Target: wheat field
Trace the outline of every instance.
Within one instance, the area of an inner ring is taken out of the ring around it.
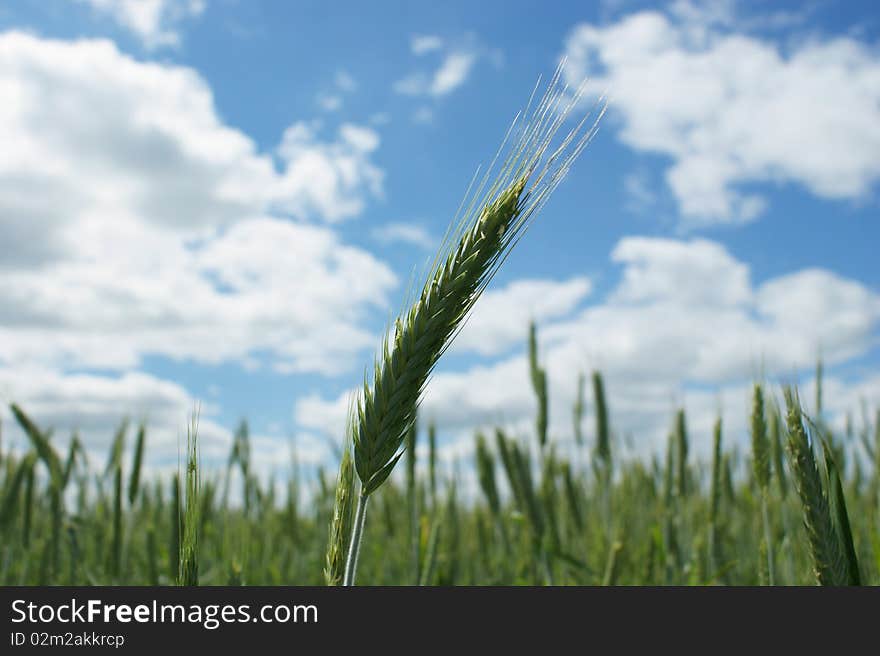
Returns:
[[[575,455],[560,456],[552,440],[537,433],[516,439],[500,429],[475,435],[474,469],[481,490],[477,498],[464,498],[458,477],[444,474],[436,460],[436,426],[409,430],[403,476],[391,478],[374,493],[360,555],[358,582],[373,585],[836,585],[880,583],[880,412],[871,423],[837,435],[819,420],[802,415],[799,400],[789,391],[788,409],[779,407],[771,390],[755,386],[750,452],[729,448],[720,419],[712,435],[689,433],[684,409],[672,417],[667,456],[626,462],[615,457],[614,418],[607,413],[601,374],[594,373],[582,387],[593,391],[572,410],[576,421],[587,403],[597,409],[595,426],[583,426]],[[73,439],[66,454],[55,450],[46,427],[35,426],[23,409],[13,406],[14,416],[30,440],[26,453],[0,452],[0,582],[5,585],[317,585],[340,582],[332,577],[333,514],[338,502],[334,474],[322,469],[306,500],[304,480],[260,481],[249,468],[250,447],[247,423],[240,426],[224,472],[199,471],[196,427],[192,427],[185,463],[174,477],[143,480],[140,469],[149,447],[149,430],[124,423],[119,428],[104,468],[89,467],[79,440]],[[712,461],[701,462],[689,455],[689,444],[712,441]],[[428,462],[416,463],[417,443],[427,441]],[[350,517],[341,526],[343,543],[350,537]]]

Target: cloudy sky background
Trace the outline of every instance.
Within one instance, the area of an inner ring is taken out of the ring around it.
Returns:
[[[0,4],[0,401],[17,401],[43,425],[55,427],[59,446],[77,429],[99,463],[122,416],[148,420],[150,466],[174,468],[189,413],[200,403],[203,460],[209,464],[224,460],[236,422],[247,416],[254,434],[254,460],[262,472],[286,470],[292,454],[306,467],[333,462],[333,445],[341,439],[349,390],[360,381],[387,322],[436,248],[478,164],[487,163],[540,75],[548,76],[565,53],[570,83],[589,77],[589,93],[609,92],[612,101],[599,133],[481,300],[472,319],[438,369],[423,405],[423,417],[439,425],[444,463],[470,457],[473,427],[498,423],[527,436],[534,410],[524,349],[528,319],[539,322],[541,355],[549,374],[552,437],[563,445],[571,441],[571,411],[578,372],[604,371],[614,428],[629,453],[646,454],[662,445],[675,407],[687,407],[695,453],[707,454],[711,421],[721,411],[731,440],[743,439],[751,381],[797,382],[810,400],[817,354],[826,362],[825,398],[830,422],[880,405],[880,225],[877,193],[880,176],[880,25],[870,3],[606,2],[293,3],[222,0],[19,0]],[[25,444],[3,408],[4,443]]]

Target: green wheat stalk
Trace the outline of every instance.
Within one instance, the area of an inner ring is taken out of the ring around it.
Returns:
[[[583,446],[583,432],[582,425],[585,412],[585,377],[583,373],[578,373],[577,388],[575,400],[572,411],[573,417],[573,433],[576,445]]]
[[[193,415],[187,431],[187,452],[186,469],[184,474],[185,488],[185,496],[182,521],[178,579],[178,584],[184,586],[197,586],[199,582],[199,550],[200,528],[199,524],[201,483],[198,442],[198,410]]]
[[[713,449],[709,504],[708,560],[709,568],[709,577],[714,579],[718,566],[719,558],[718,523],[721,495],[722,457],[722,420],[719,416],[716,420],[713,431]]]
[[[14,516],[19,504],[19,498],[22,490],[26,485],[37,458],[36,453],[31,452],[19,461],[18,465],[15,469],[13,476],[7,483],[2,502],[0,502],[0,528],[5,529]]]
[[[592,460],[595,473],[599,482],[601,498],[601,507],[606,533],[610,539],[612,531],[611,526],[611,519],[612,515],[611,502],[612,459],[610,430],[603,378],[599,371],[593,371],[591,378],[594,398],[596,427],[596,441]]]
[[[568,510],[568,514],[574,527],[579,534],[582,531],[584,523],[579,493],[570,464],[564,461],[561,466],[565,494]]]
[[[594,455],[597,464],[607,471],[611,466],[611,446],[609,426],[607,406],[605,398],[604,384],[601,372],[595,371],[591,375],[595,408],[596,430],[596,441]]]
[[[144,423],[141,423],[138,430],[129,482],[128,493],[129,504],[133,506],[136,500],[139,491],[145,443],[146,427]]]
[[[787,450],[795,486],[802,505],[805,526],[813,562],[813,568],[817,581],[821,585],[839,586],[857,584],[859,573],[853,572],[832,515],[832,511],[813,452],[813,448],[804,424],[800,403],[792,388],[786,388],[784,394],[787,407],[786,419],[788,431]]]
[[[495,179],[489,183],[492,166],[472,194],[467,194],[461,219],[448,234],[431,268],[426,283],[412,305],[395,320],[374,363],[372,377],[366,379],[356,401],[351,423],[355,469],[361,483],[343,585],[353,585],[369,497],[388,477],[402,454],[401,448],[433,368],[454,339],[481,294],[520,237],[595,132],[596,123],[585,129],[586,115],[554,151],[549,150],[556,134],[579,101],[580,91],[572,98],[566,88],[559,88],[560,65],[543,98],[519,132]]]
[[[773,546],[769,515],[770,455],[770,445],[767,433],[767,424],[765,419],[763,390],[760,384],[755,384],[753,390],[753,399],[751,419],[752,462],[754,476],[760,490],[763,535],[761,550],[765,555],[766,561],[767,584],[775,586],[775,572],[773,556]]]
[[[333,513],[331,520],[324,572],[325,582],[328,586],[338,586],[342,581],[344,570],[344,559],[345,547],[350,536],[352,500],[354,493],[354,472],[350,447],[346,444],[343,450],[335,491],[335,499]]]
[[[17,404],[11,404],[10,408],[15,418],[30,440],[38,456],[44,463],[49,473],[49,494],[51,521],[51,534],[50,539],[46,546],[46,556],[48,560],[44,566],[48,568],[44,574],[50,570],[53,575],[58,574],[60,567],[60,554],[63,508],[63,469],[59,455],[51,445],[50,440],[51,432],[43,432],[36,425]]]
[[[431,509],[433,510],[437,504],[437,447],[436,426],[433,420],[428,427],[429,457],[429,477],[430,499]]]
[[[537,403],[537,410],[535,426],[540,450],[542,456],[547,445],[548,409],[547,374],[541,366],[538,357],[537,332],[536,325],[533,320],[529,325],[529,338],[528,343],[530,379]]]
[[[675,434],[677,465],[676,469],[677,475],[677,493],[680,498],[685,498],[688,492],[688,470],[687,461],[689,449],[689,444],[686,423],[686,416],[683,408],[677,411],[675,425]]]

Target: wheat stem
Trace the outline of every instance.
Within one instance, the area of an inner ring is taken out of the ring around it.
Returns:
[[[352,532],[351,541],[348,553],[343,581],[343,586],[353,586],[355,583],[355,577],[364,527],[366,514],[367,504],[369,495],[362,490],[358,498]]]
[[[772,535],[769,515],[768,496],[766,491],[762,491],[761,498],[761,504],[762,520],[767,563],[767,584],[771,586],[775,586],[776,582],[774,560]]]

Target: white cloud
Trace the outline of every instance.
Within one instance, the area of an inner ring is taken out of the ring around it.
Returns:
[[[819,344],[823,354],[832,354],[837,361],[862,354],[875,337],[871,337],[880,315],[880,297],[859,283],[845,279],[822,269],[806,269],[796,273],[776,278],[757,288],[756,305],[758,312],[778,326],[778,350],[794,361],[798,354],[815,348]]]
[[[59,42],[13,32],[0,35],[0,143],[0,228],[5,240],[0,259],[5,284],[0,289],[0,366],[97,367],[119,370],[134,367],[148,354],[213,363],[231,361],[273,366],[281,370],[331,373],[350,366],[359,350],[375,342],[364,321],[368,311],[383,304],[396,279],[387,266],[363,250],[347,246],[329,229],[306,222],[315,219],[334,222],[360,213],[368,199],[382,194],[382,171],[371,161],[380,139],[374,130],[345,123],[332,140],[321,139],[317,126],[296,123],[286,131],[277,155],[282,170],[243,133],[224,124],[218,116],[208,84],[191,69],[134,61],[107,41]],[[300,224],[270,216],[276,209],[298,217]]]
[[[398,94],[417,97],[438,98],[448,95],[466,82],[477,62],[482,58],[487,58],[497,65],[500,61],[501,56],[499,51],[489,49],[479,43],[473,35],[469,35],[462,41],[450,43],[435,35],[416,35],[411,38],[411,51],[418,57],[434,53],[438,58],[438,65],[431,71],[421,70],[412,73],[394,82],[392,88]]]
[[[270,201],[275,177],[271,160],[258,154],[252,141],[240,132],[224,125],[216,114],[210,89],[192,69],[137,62],[121,54],[110,41],[53,42],[15,32],[0,34],[0,82],[6,102],[1,109],[0,138],[5,145],[0,158],[1,222],[21,224],[17,217],[23,213],[57,239],[67,223],[58,208],[71,218],[95,221],[99,215],[136,215],[170,230],[183,230],[224,224]]]
[[[336,222],[361,214],[368,197],[382,197],[384,172],[370,160],[371,154],[379,147],[380,137],[373,129],[346,123],[340,126],[336,142],[319,141],[316,126],[299,121],[285,131],[278,153],[285,165],[285,170],[275,188],[273,207],[300,218],[318,215],[330,222]]]
[[[177,46],[181,41],[177,26],[186,19],[198,18],[206,8],[206,0],[75,0],[79,3],[86,3],[97,13],[105,15],[140,39],[146,48],[152,49],[164,46]]]
[[[733,0],[717,0],[712,3],[703,3],[699,4],[686,0],[676,0],[669,5],[669,13],[695,28],[707,28],[715,26],[732,26],[735,21],[735,8]]]
[[[439,97],[447,95],[463,84],[467,79],[477,59],[476,53],[465,51],[453,51],[446,55],[438,68],[430,75],[423,73],[416,73],[395,82],[393,88],[395,92],[405,95]]]
[[[632,381],[682,381],[713,385],[757,375],[762,365],[768,373],[788,372],[813,362],[821,349],[828,363],[842,362],[871,348],[880,315],[880,297],[860,284],[821,270],[803,271],[765,281],[757,287],[751,283],[748,268],[715,243],[702,240],[682,241],[625,237],[614,250],[611,258],[624,265],[621,281],[604,304],[588,308],[577,319],[548,327],[547,334],[567,344],[569,361],[584,361]]]
[[[435,35],[415,35],[411,37],[410,44],[411,50],[413,54],[418,56],[440,50],[444,47],[444,43],[443,39]]]
[[[463,84],[466,80],[476,60],[475,54],[460,52],[453,52],[448,55],[434,75],[428,90],[429,95],[442,96],[449,93]]]
[[[1,292],[2,311],[0,362],[24,364],[28,362],[121,369],[136,366],[147,353],[210,363],[247,360],[254,351],[266,352],[265,364],[282,371],[314,371],[330,374],[350,367],[361,350],[374,344],[374,335],[362,327],[367,308],[384,305],[386,293],[397,281],[389,269],[366,252],[344,245],[327,229],[264,218],[242,221],[203,245],[188,248],[178,240],[160,237],[145,230],[120,235],[96,235],[96,241],[117,255],[98,259],[86,256],[42,271],[12,273]]]
[[[58,42],[12,32],[0,35],[0,86],[7,101],[0,110],[0,135],[5,146],[0,158],[1,223],[16,223],[20,232],[24,223],[9,217],[26,216],[54,241],[61,222],[52,209],[62,206],[77,217],[130,214],[170,229],[185,230],[225,224],[278,203],[287,206],[301,218],[336,220],[358,213],[368,197],[381,195],[382,172],[369,158],[379,143],[374,131],[344,125],[336,141],[321,141],[316,128],[299,122],[288,129],[279,150],[285,169],[277,174],[270,156],[260,154],[250,137],[223,124],[215,110],[211,91],[202,78],[191,69],[137,62],[123,55],[109,41]]]
[[[388,223],[372,230],[371,234],[374,239],[383,244],[407,244],[416,246],[423,249],[430,250],[435,246],[435,240],[427,231],[423,226],[407,223]]]
[[[734,258],[718,243],[700,239],[686,242],[668,239],[631,237],[620,241],[611,254],[612,261],[626,265],[621,281],[612,296],[615,300],[622,303],[648,303],[660,301],[696,307],[738,307],[752,300],[748,266]]]
[[[734,443],[744,435],[748,413],[748,397],[751,380],[807,383],[820,350],[829,369],[864,354],[876,345],[880,314],[880,296],[861,285],[824,270],[803,270],[753,285],[747,266],[711,241],[625,238],[613,249],[612,258],[624,267],[620,281],[603,302],[584,308],[572,318],[563,316],[583,297],[572,280],[568,298],[564,287],[558,286],[561,313],[539,324],[540,359],[548,371],[551,433],[563,446],[571,442],[571,414],[578,373],[598,369],[605,375],[614,429],[619,437],[632,433],[636,453],[656,452],[663,445],[676,407],[685,405],[698,452],[707,453],[711,424],[719,409],[723,412],[727,437]],[[505,425],[517,434],[532,435],[535,407],[525,352],[461,371],[437,370],[430,383],[420,410],[424,419],[434,418],[441,432],[455,444],[468,443],[476,426]],[[846,381],[829,375],[827,397],[838,396],[829,412],[857,409],[860,396],[876,407],[880,402],[880,377]],[[314,397],[297,408],[297,420],[306,425],[344,426],[347,394],[329,401]],[[496,323],[492,307],[483,306],[490,322],[481,330],[488,343],[503,329],[505,317],[517,314],[516,304],[506,302]],[[518,317],[513,332],[500,338],[526,346],[525,321]],[[513,285],[499,293],[498,302],[514,300]],[[479,343],[478,323],[470,343]],[[584,422],[588,436],[593,417]]]
[[[799,184],[817,196],[830,199],[860,199],[870,194],[880,174],[880,58],[870,44],[849,37],[811,38],[787,50],[771,41],[730,30],[739,24],[728,17],[689,13],[680,8],[678,23],[658,11],[641,11],[603,27],[582,23],[571,32],[565,46],[570,61],[566,73],[570,82],[579,83],[586,75],[597,92],[611,91],[613,108],[620,122],[620,139],[636,150],[672,157],[673,164],[666,172],[666,180],[675,197],[686,226],[751,221],[762,213],[767,202],[758,192],[744,191],[743,186],[763,182]]]
[[[340,129],[340,136],[356,151],[362,153],[370,153],[378,148],[380,141],[379,135],[374,130],[352,124],[343,124]]]

